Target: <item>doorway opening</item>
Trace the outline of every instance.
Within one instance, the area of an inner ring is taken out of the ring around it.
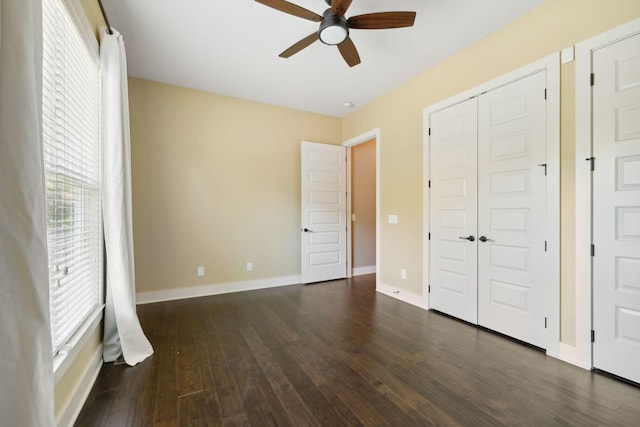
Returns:
[[[379,277],[380,242],[380,129],[375,129],[342,143],[347,149],[347,277],[375,273]]]

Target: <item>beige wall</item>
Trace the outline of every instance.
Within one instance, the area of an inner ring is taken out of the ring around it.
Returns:
[[[422,110],[426,107],[616,26],[640,17],[640,0],[550,0],[528,14],[377,99],[345,118],[343,122],[343,136],[345,140],[379,127],[381,131],[381,216],[385,219],[391,213],[399,215],[399,224],[391,226],[381,220],[381,282],[417,294],[421,294],[422,262],[422,209]],[[575,160],[574,109],[573,91],[574,77],[574,63],[562,66],[561,135],[561,190],[562,194],[561,243],[561,329],[562,341],[572,344],[575,339],[575,291],[573,245],[574,192],[573,165]],[[402,267],[407,268],[407,280],[401,280],[398,273]]]
[[[100,10],[97,0],[79,0],[85,12],[87,18],[90,24],[93,29],[97,39],[99,39],[99,28],[106,26]]]
[[[340,119],[136,79],[130,79],[130,101],[135,255],[137,292],[143,292],[280,277],[300,274],[300,142],[304,140],[333,144],[342,143]],[[205,266],[205,277],[196,277],[197,266]],[[254,272],[246,272],[246,262],[253,262]]]
[[[376,142],[375,138],[369,141],[354,146],[351,150],[351,177],[352,211],[356,219],[352,224],[352,268],[376,266],[376,260]]]

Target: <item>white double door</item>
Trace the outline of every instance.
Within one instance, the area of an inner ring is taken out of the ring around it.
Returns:
[[[592,92],[593,114],[593,156],[595,160],[593,175],[593,226],[592,237],[595,249],[593,259],[593,329],[595,333],[593,348],[593,363],[595,367],[640,383],[640,34],[593,51],[592,64],[595,80]]]
[[[472,323],[489,328],[539,347],[546,347],[545,330],[545,285],[544,281],[546,217],[546,73],[542,71],[530,76],[431,114],[430,163],[431,186],[430,197],[430,307]]]

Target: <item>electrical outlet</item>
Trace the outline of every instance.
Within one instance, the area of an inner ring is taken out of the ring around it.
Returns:
[[[253,271],[253,263],[251,262],[247,262],[246,265],[246,271],[250,272]]]
[[[197,276],[199,277],[203,277],[205,275],[205,271],[204,266],[201,266],[197,267]]]
[[[406,279],[407,275],[406,268],[405,270],[404,268],[400,270],[400,275],[401,279]]]

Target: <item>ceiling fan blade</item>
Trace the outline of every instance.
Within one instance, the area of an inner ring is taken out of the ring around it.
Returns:
[[[383,29],[409,27],[413,26],[417,12],[380,12],[353,16],[348,19],[349,28],[354,29]]]
[[[337,15],[344,16],[352,2],[352,0],[333,0],[332,3],[332,13]]]
[[[316,22],[322,22],[323,17],[309,10],[299,6],[291,3],[284,0],[257,0],[255,1],[264,5],[275,9],[298,17]]]
[[[338,49],[346,62],[350,67],[357,65],[361,62],[359,55],[355,46],[350,38],[351,37],[347,37],[344,42],[338,45]]]
[[[302,50],[310,45],[314,42],[319,39],[317,31],[299,41],[281,53],[279,56],[283,58],[288,58]]]

